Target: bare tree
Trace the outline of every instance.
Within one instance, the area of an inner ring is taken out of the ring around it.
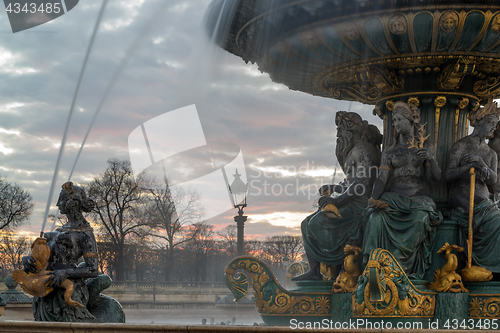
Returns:
[[[221,238],[220,242],[221,248],[231,257],[235,257],[237,254],[237,226],[235,225],[228,225],[221,231],[216,233]]]
[[[30,249],[31,241],[26,237],[17,237],[11,232],[6,232],[8,233],[3,233],[2,240],[0,244],[0,251],[2,252],[4,268],[11,270],[20,269],[22,268],[22,257],[28,253]]]
[[[99,252],[99,269],[100,273],[109,275],[113,280],[113,274],[115,262],[115,257],[114,248],[113,244],[104,240],[98,239],[103,237],[98,237],[97,243]]]
[[[153,266],[158,264],[159,260],[159,250],[156,245],[142,238],[135,237],[128,245],[128,250],[126,255],[129,266],[129,270],[135,272],[136,280],[141,281],[145,279],[151,277],[146,274],[147,270]]]
[[[34,206],[31,196],[28,191],[22,189],[19,185],[10,183],[4,178],[0,178],[0,230],[14,228],[26,222],[30,215]]]
[[[266,260],[267,259],[266,255],[262,255],[264,254],[264,241],[256,239],[245,239],[245,255],[249,255],[257,257],[261,259]],[[269,260],[265,261],[270,264],[272,262]]]
[[[203,222],[188,226],[187,236],[191,239],[186,245],[186,250],[191,251],[193,256],[194,270],[195,280],[198,281],[207,280],[208,274],[208,266],[207,264],[209,256],[215,252],[216,242],[214,238],[213,225],[209,225]]]
[[[132,170],[129,161],[123,160],[109,159],[107,168],[101,176],[94,179],[86,188],[89,197],[95,201],[95,207],[92,213],[94,220],[99,226],[100,231],[113,245],[113,249],[116,254],[115,258],[116,276],[117,280],[121,281],[125,278],[124,271],[124,255],[125,245],[127,237],[134,234],[141,237],[149,233],[148,225],[143,217],[144,201],[143,193],[134,179]]]
[[[199,223],[203,215],[203,209],[200,204],[199,196],[193,191],[187,191],[179,187],[170,187],[166,178],[159,182],[151,179],[143,188],[147,195],[150,201],[146,214],[148,223],[155,231],[150,235],[167,243],[167,266],[166,275],[168,280],[172,280],[175,265],[174,254],[174,249],[181,244],[189,241],[196,236],[200,229],[193,229],[194,232],[184,232],[187,226],[193,224]]]
[[[298,236],[272,236],[265,239],[263,243],[263,250],[264,254],[268,256],[273,265],[281,265],[283,262],[283,260],[286,256],[292,262],[300,259],[300,257],[303,252],[303,246],[302,237]]]

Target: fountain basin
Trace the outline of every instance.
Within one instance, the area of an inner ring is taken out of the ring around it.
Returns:
[[[500,56],[500,4],[490,1],[478,3],[470,1],[314,1],[235,1],[213,0],[206,15],[206,28],[221,47],[246,61],[257,62],[261,71],[269,73],[273,81],[284,84],[291,89],[329,98],[358,101],[367,104],[375,104],[382,98],[387,99],[408,92],[431,91],[460,92],[474,100],[486,100],[500,95]]]

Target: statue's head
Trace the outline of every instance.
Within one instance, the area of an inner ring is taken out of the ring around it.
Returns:
[[[83,188],[76,186],[71,182],[67,182],[62,185],[62,189],[60,193],[57,205],[61,213],[69,216],[74,215],[83,211],[85,212],[89,212],[93,209],[94,203],[92,200],[88,199],[85,192]]]
[[[368,125],[368,121],[363,121],[360,115],[354,112],[338,111],[336,114],[335,122],[338,128],[344,128],[348,131],[353,132],[357,131],[362,133],[367,125]]]
[[[338,111],[336,114],[335,122],[337,126],[337,133],[336,156],[342,168],[346,158],[354,145],[354,144],[362,140],[369,142],[379,150],[382,142],[382,136],[376,126],[368,124],[368,122],[363,120],[360,115],[354,112]]]
[[[392,115],[393,125],[396,131],[396,135],[398,136],[403,133],[411,133],[411,129],[413,129],[413,138],[416,144],[421,147],[425,138],[425,131],[424,126],[420,124],[420,110],[415,105],[407,103],[399,101],[394,104]]]
[[[453,12],[449,11],[451,12],[445,12],[441,17],[439,23],[439,25],[442,31],[446,33],[449,33],[455,30],[455,29],[458,25],[459,19],[457,12]]]
[[[399,101],[394,104],[393,112],[392,113],[393,117],[398,114],[409,120],[411,124],[415,125],[420,123],[420,111],[415,105],[406,103],[401,101]]]
[[[469,114],[470,125],[475,128],[475,131],[481,132],[481,136],[488,138],[492,138],[498,123],[500,112],[500,108],[498,108],[496,102],[492,102],[487,104],[483,107],[472,111]]]
[[[366,121],[363,121],[360,115],[354,112],[338,111],[336,114],[335,122],[337,126],[337,133],[336,156],[342,168],[347,155],[351,150],[354,145],[360,138],[365,131],[368,124]]]

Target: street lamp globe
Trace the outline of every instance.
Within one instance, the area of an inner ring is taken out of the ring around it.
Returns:
[[[234,176],[234,180],[230,186],[229,185],[229,190],[231,194],[233,200],[233,204],[235,208],[244,207],[246,207],[246,200],[248,187],[247,186],[240,177],[241,177],[241,174],[239,174],[237,168],[236,170],[236,174],[232,175]]]

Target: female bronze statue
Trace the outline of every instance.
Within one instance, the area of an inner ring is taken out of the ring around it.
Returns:
[[[45,282],[49,288],[55,289],[44,297],[34,297],[33,306],[35,321],[94,322],[100,322],[87,308],[89,300],[89,291],[85,282],[89,278],[94,278],[98,276],[98,257],[96,241],[91,227],[82,215],[82,211],[89,212],[93,207],[93,201],[88,199],[83,189],[69,182],[64,184],[57,203],[61,213],[67,215],[69,221],[54,232],[45,233],[47,244],[50,249],[50,256],[47,266],[47,270],[52,272],[51,276]],[[69,280],[73,283],[74,289],[71,299],[84,307],[73,307],[66,302],[64,297],[65,289],[60,287],[65,280]],[[31,256],[24,256],[23,261],[25,272],[37,273],[37,268],[35,264],[35,259]],[[82,256],[84,260],[81,264],[77,263]]]
[[[429,197],[430,193],[428,179],[439,180],[441,176],[441,170],[436,160],[434,146],[425,138],[423,125],[420,124],[420,111],[415,106],[401,102],[396,102],[392,114],[393,125],[396,131],[395,143],[383,150],[379,176],[374,184],[369,207],[365,212],[366,226],[363,244],[364,256],[364,262],[367,263],[370,252],[377,248],[382,248],[390,251],[399,262],[410,277],[421,278],[430,264],[432,247],[435,235],[435,227],[442,219],[441,213],[437,212],[434,201]]]

